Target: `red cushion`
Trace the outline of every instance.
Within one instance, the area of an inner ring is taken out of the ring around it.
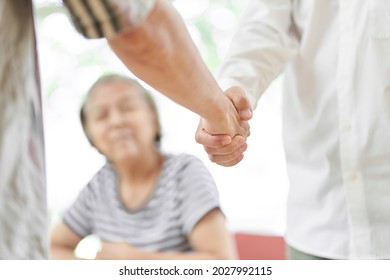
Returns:
[[[285,250],[285,243],[283,237],[277,236],[269,236],[253,234],[240,233],[236,233],[235,238],[239,259],[244,260],[281,260],[286,259]]]

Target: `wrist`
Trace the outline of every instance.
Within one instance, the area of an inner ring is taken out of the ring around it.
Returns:
[[[214,98],[207,103],[205,107],[205,114],[204,118],[207,122],[220,124],[221,123],[226,122],[226,117],[229,113],[230,108],[229,99],[224,95],[222,91],[219,92],[222,94],[215,95]]]

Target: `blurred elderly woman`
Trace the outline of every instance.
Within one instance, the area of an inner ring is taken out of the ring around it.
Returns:
[[[81,122],[86,135],[93,146],[107,158],[107,162],[80,193],[73,205],[66,211],[61,222],[53,230],[51,241],[52,258],[61,259],[70,259],[75,258],[73,251],[79,242],[87,235],[94,234],[102,240],[102,250],[97,254],[96,259],[230,259],[236,257],[232,240],[225,226],[225,219],[219,207],[218,193],[213,179],[201,161],[193,156],[183,154],[175,156],[163,154],[159,149],[161,134],[158,114],[155,103],[148,92],[135,80],[116,75],[101,77],[91,88],[80,112]]]

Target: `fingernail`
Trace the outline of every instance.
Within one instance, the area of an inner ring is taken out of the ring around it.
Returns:
[[[226,145],[230,144],[231,140],[230,138],[226,137],[224,137],[221,142],[222,145]]]
[[[242,111],[241,112],[241,117],[248,118],[250,118],[252,116],[252,112],[251,109],[246,109]]]

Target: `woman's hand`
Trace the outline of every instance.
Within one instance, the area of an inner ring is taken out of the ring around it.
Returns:
[[[140,250],[126,242],[102,242],[102,248],[97,254],[95,259],[100,260],[119,260],[140,259]]]

